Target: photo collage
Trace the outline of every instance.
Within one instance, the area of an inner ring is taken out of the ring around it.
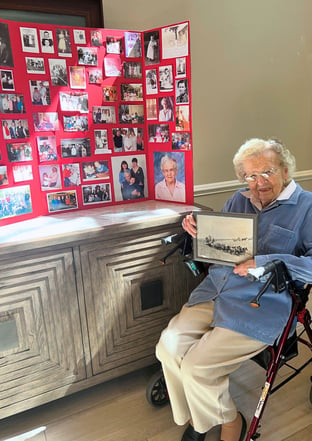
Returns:
[[[145,32],[132,32],[117,30],[81,28],[0,21],[0,44],[2,49],[0,59],[0,124],[0,220],[5,220],[4,224],[53,213],[151,199],[188,203],[193,203],[192,183],[191,112],[189,34],[189,22]]]

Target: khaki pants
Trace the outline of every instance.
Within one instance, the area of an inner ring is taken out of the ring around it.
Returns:
[[[232,421],[237,417],[237,411],[235,405],[229,393],[229,374],[239,368],[241,363],[262,351],[267,345],[244,335],[224,328],[211,328],[214,302],[208,302],[189,307],[185,304],[180,313],[173,318],[166,329],[162,332],[160,340],[156,348],[156,355],[162,365],[172,409],[174,421],[179,425],[183,425],[192,419],[196,431],[201,433],[206,432],[214,426]]]

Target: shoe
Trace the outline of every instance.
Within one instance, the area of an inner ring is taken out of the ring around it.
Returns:
[[[193,426],[190,423],[184,433],[181,441],[204,441],[206,436],[206,433],[208,432],[202,433],[200,433],[194,430]]]
[[[242,426],[240,435],[239,440],[240,441],[244,441],[245,436],[246,434],[247,428],[247,424],[246,420],[242,414],[241,412],[237,412],[240,414],[242,421]],[[224,440],[219,440],[222,441]]]

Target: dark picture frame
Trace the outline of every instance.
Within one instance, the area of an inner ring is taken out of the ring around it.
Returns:
[[[208,211],[202,211],[194,213],[197,226],[197,236],[193,240],[193,248],[194,260],[212,263],[216,263],[234,266],[249,259],[253,258],[257,250],[257,214],[251,214],[229,213]]]

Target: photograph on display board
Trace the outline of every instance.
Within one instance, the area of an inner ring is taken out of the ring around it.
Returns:
[[[185,77],[186,75],[186,57],[176,58],[176,78],[181,77]]]
[[[115,107],[111,106],[94,106],[92,111],[93,121],[96,124],[101,124],[116,123],[116,118]]]
[[[61,177],[60,172],[60,166],[58,165],[39,165],[39,172],[41,185],[41,189],[45,191],[47,190],[56,189],[61,189],[62,187]]]
[[[3,120],[2,122],[4,139],[19,139],[28,138],[29,136],[28,120],[12,119],[8,120]]]
[[[56,112],[48,112],[40,113],[42,112],[38,113],[33,113],[33,119],[35,131],[54,131],[59,130],[59,124],[58,113]]]
[[[8,185],[9,181],[8,182],[7,170],[7,166],[5,165],[0,165],[0,186],[4,185]]]
[[[174,91],[173,90],[173,72],[172,65],[168,65],[166,66],[160,66],[159,69],[159,88],[160,92]]]
[[[141,41],[141,35],[140,33],[130,32],[125,32],[125,51],[126,57],[131,58],[138,58],[142,56]]]
[[[32,204],[31,200],[30,185],[24,186],[18,186],[0,189],[0,219],[32,213]]]
[[[143,139],[143,128],[130,128],[113,128],[113,132],[114,152],[118,153],[123,152],[127,152],[140,150],[144,150]]]
[[[124,124],[130,123],[137,124],[143,124],[144,122],[144,106],[142,105],[120,105],[119,108],[119,123]]]
[[[144,45],[145,65],[159,64],[160,60],[159,41],[159,31],[153,31],[151,32],[144,32]]]
[[[30,180],[33,180],[33,176],[32,165],[18,165],[12,167],[13,173],[13,177],[14,183],[17,183]]]
[[[111,187],[109,183],[96,183],[98,184],[94,184],[84,185],[82,186],[83,202],[84,205],[95,204],[103,202],[111,202],[112,200],[111,191]]]
[[[66,65],[66,60],[58,59],[49,59],[49,68],[50,72],[51,82],[53,86],[68,86],[68,79]]]
[[[149,142],[161,143],[168,142],[169,142],[170,138],[169,125],[167,124],[149,124],[148,126],[148,130]]]
[[[0,66],[14,67],[12,50],[11,47],[10,34],[9,36],[8,24],[4,23],[0,23]]]
[[[120,77],[122,74],[122,63],[120,57],[112,57],[106,56],[104,59],[104,65],[105,75],[108,77]]]
[[[162,59],[174,58],[178,57],[189,56],[188,23],[187,23],[183,23],[167,27],[161,29],[162,37]]]
[[[85,68],[81,66],[70,66],[69,69],[70,87],[73,89],[85,89],[86,87],[86,77]]]
[[[89,84],[102,84],[103,79],[103,75],[102,70],[101,70],[97,68],[89,68],[88,71]]]
[[[104,86],[102,90],[103,96],[103,102],[115,102],[119,99],[118,98],[117,86]]]
[[[122,54],[123,52],[123,39],[122,37],[110,36],[106,36],[106,52],[109,54]]]
[[[69,139],[61,139],[61,150],[62,158],[71,158],[86,157],[90,157],[91,155],[91,150],[90,139],[88,138],[71,138]]]
[[[154,166],[155,188],[155,199],[162,200],[180,202],[185,202],[186,198],[185,191],[185,164],[184,153],[172,152],[173,153],[158,152],[154,152]]]
[[[189,111],[189,106],[187,105],[181,105],[176,107],[176,131],[188,131],[190,130]]]
[[[158,93],[157,80],[157,70],[155,69],[150,69],[146,70],[146,94],[156,94]]]
[[[42,53],[54,53],[55,49],[54,48],[54,44],[53,35],[52,31],[48,30],[40,30],[39,33],[40,34],[41,50]]]
[[[39,57],[25,57],[27,72],[27,73],[38,74],[45,74],[45,70],[44,59]]]
[[[142,84],[138,83],[125,83],[127,84],[122,84],[120,85],[121,95],[121,100],[124,101],[143,101],[143,88]]]
[[[112,150],[108,148],[108,144],[107,131],[106,129],[101,129],[99,130],[94,130],[95,142],[95,154],[103,154],[112,153]]]
[[[33,28],[24,27],[20,27],[20,32],[22,44],[22,48],[23,52],[26,52],[39,53],[39,46],[38,42],[37,29]]]
[[[78,209],[78,204],[76,190],[66,190],[68,191],[55,192],[47,194],[47,198],[48,210],[50,213],[55,212],[74,209]]]
[[[13,74],[13,71],[9,70],[4,70],[2,69],[0,70],[1,74],[1,86],[3,91],[13,91],[15,90]]]
[[[49,82],[47,81],[43,81],[29,80],[30,93],[33,106],[34,105],[49,105],[51,104],[50,93],[50,89]]]
[[[77,47],[78,60],[78,64],[80,65],[84,65],[97,66],[98,62],[98,48],[94,47]]]
[[[127,156],[112,157],[112,161],[113,177],[115,197],[116,201],[133,200],[140,199],[144,197],[148,197],[147,183],[146,174],[147,176],[146,165],[146,160],[145,155]]]
[[[82,172],[82,176],[83,180],[109,179],[110,175],[109,170],[108,160],[99,160],[95,161],[81,162]]]
[[[63,164],[62,167],[63,177],[63,181],[64,187],[66,187],[81,186],[80,167],[78,163],[71,163],[69,164]]]
[[[156,120],[158,119],[157,100],[156,98],[151,98],[153,99],[146,99],[146,119],[149,120]]]
[[[86,44],[86,39],[85,30],[81,29],[74,29],[73,31],[74,39],[74,43],[79,45],[80,44]]]
[[[123,75],[125,79],[141,79],[142,77],[142,64],[139,62],[124,62],[123,65]]]
[[[91,46],[95,46],[99,47],[103,45],[103,41],[102,34],[100,30],[91,30],[90,32],[91,42]]]
[[[86,116],[74,115],[76,116],[63,116],[63,123],[64,131],[67,132],[79,132],[88,131],[88,117]]]
[[[59,56],[67,57],[71,57],[72,56],[71,45],[70,37],[70,33],[68,29],[56,29],[55,32],[56,32],[56,36],[58,53]]]
[[[159,109],[159,121],[163,122],[168,121],[173,121],[174,119],[174,101],[173,97],[169,96],[165,96],[167,97],[162,97],[158,99]]]
[[[55,136],[51,135],[52,136],[39,136],[38,135],[37,140],[39,159],[40,162],[47,161],[54,161],[58,159],[57,155],[56,140]]]
[[[175,81],[176,104],[182,104],[180,103],[187,104],[189,103],[189,96],[188,83],[188,79],[180,79]]]
[[[191,137],[190,133],[185,133],[180,132],[176,133],[172,133],[172,149],[175,150],[182,150],[186,151],[191,150]]]
[[[7,149],[8,157],[9,162],[18,162],[29,161],[33,160],[32,149],[31,144],[29,143],[11,143],[6,145]]]
[[[72,92],[68,91],[70,92],[61,92],[59,93],[60,101],[60,107],[62,111],[74,111],[82,113],[88,113],[88,93],[86,92]]]
[[[15,94],[7,93],[5,94],[1,94],[0,97],[0,112],[3,113],[26,113],[26,110],[24,102],[24,96],[19,94]]]

